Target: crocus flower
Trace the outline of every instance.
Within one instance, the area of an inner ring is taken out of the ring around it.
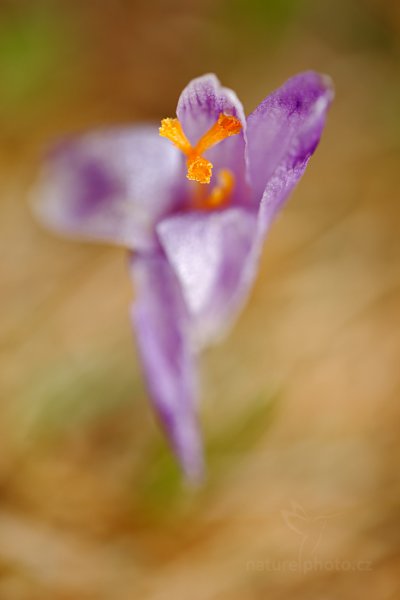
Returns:
[[[149,125],[142,125],[98,131],[65,141],[52,151],[45,166],[35,197],[35,211],[46,225],[60,233],[90,240],[99,240],[125,246],[129,251],[129,270],[136,286],[137,298],[132,308],[132,321],[152,403],[186,475],[192,479],[200,478],[203,470],[202,444],[198,421],[198,384],[196,376],[196,357],[200,349],[221,336],[231,325],[245,301],[255,277],[262,245],[272,220],[301,177],[319,141],[333,94],[329,79],[311,71],[293,77],[270,95],[246,118],[240,101],[232,90],[222,87],[215,75],[208,74],[191,81],[181,94],[177,106],[177,118],[163,119],[160,129]]]

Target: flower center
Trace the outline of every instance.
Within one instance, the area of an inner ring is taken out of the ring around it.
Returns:
[[[228,137],[238,134],[242,128],[240,120],[235,117],[221,113],[216,122],[200,139],[195,146],[191,145],[182,128],[181,124],[177,118],[164,118],[159,129],[160,136],[167,138],[187,157],[187,178],[200,184],[209,184],[211,180],[213,164],[202,156],[206,151]],[[195,206],[209,208],[220,206],[230,198],[234,185],[234,175],[229,169],[221,169],[218,174],[219,184],[213,188],[208,197],[198,188],[194,201]]]
[[[229,203],[231,198],[235,183],[235,178],[231,170],[227,169],[220,169],[218,173],[218,184],[213,187],[210,193],[203,194],[204,187],[200,185],[197,186],[194,196],[193,203],[194,208],[201,209],[211,209],[218,208]]]
[[[194,181],[204,184],[209,184],[211,179],[213,164],[202,156],[204,152],[230,136],[238,134],[242,128],[240,120],[235,117],[221,113],[218,118],[217,122],[203,135],[193,148],[187,138],[178,119],[166,118],[161,121],[161,126],[159,130],[160,136],[167,138],[187,156],[187,178]]]

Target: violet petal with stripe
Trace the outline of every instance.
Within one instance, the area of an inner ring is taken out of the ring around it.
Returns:
[[[33,208],[40,220],[53,231],[75,238],[121,245],[129,249],[129,266],[137,296],[132,309],[132,320],[144,374],[152,404],[186,476],[191,480],[199,480],[203,473],[203,454],[198,412],[198,387],[196,364],[198,351],[217,339],[231,326],[246,301],[257,273],[259,258],[265,237],[272,221],[301,177],[320,139],[333,93],[329,78],[310,71],[295,76],[263,100],[247,119],[235,92],[221,85],[215,75],[209,74],[191,81],[178,99],[177,116],[189,142],[193,145],[215,124],[221,113],[236,117],[243,125],[240,133],[223,140],[205,153],[213,165],[212,190],[220,170],[227,169],[235,183],[228,203],[205,210],[197,208],[193,201],[195,188],[186,178],[185,157],[170,142],[160,137],[156,126],[144,125],[117,128],[85,134],[60,143],[48,156],[34,193]]]

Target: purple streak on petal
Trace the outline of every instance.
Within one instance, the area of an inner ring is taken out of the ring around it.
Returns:
[[[262,238],[264,238],[277,212],[283,205],[285,201],[303,175],[309,159],[317,146],[325,124],[326,113],[323,113],[316,118],[309,127],[303,129],[292,148],[288,153],[284,160],[276,169],[270,178],[266,186],[259,208],[259,232]]]
[[[145,249],[153,247],[156,242],[154,231],[155,223],[163,216],[181,204],[186,185],[181,154],[171,145],[167,144],[159,137],[157,127],[142,126],[134,128],[115,129],[90,133],[76,139],[72,139],[61,144],[51,152],[39,182],[34,191],[34,207],[40,219],[51,228],[68,235],[94,240],[101,240],[133,248]]]
[[[77,165],[77,176],[82,182],[82,187],[80,191],[80,196],[77,200],[77,205],[78,215],[82,218],[86,218],[92,213],[102,209],[107,202],[112,200],[115,196],[120,195],[123,191],[117,181],[113,180],[109,173],[97,162],[88,160],[87,162]]]
[[[292,183],[287,185],[287,193],[292,189],[304,170],[306,163],[318,144],[325,120],[327,110],[333,97],[332,85],[328,78],[313,72],[307,72],[295,76],[265,99],[248,118],[248,151],[250,178],[253,191],[253,201],[259,203],[266,187],[270,188],[269,197],[274,186],[282,187],[286,171]],[[271,214],[277,211],[288,194],[278,197],[269,210]],[[271,181],[271,177],[275,179],[275,183]],[[280,181],[279,185],[276,176]],[[294,169],[297,174],[293,174]]]
[[[235,116],[241,121],[243,129],[241,133],[226,139],[205,153],[205,157],[209,159],[214,166],[212,183],[219,169],[228,168],[236,175],[236,186],[233,201],[240,204],[246,201],[248,194],[246,158],[246,120],[242,105],[236,95],[231,89],[222,87],[215,74],[208,74],[192,80],[181,93],[177,107],[177,116],[190,142],[194,145],[215,123],[221,113]]]
[[[157,228],[161,244],[180,282],[185,300],[193,320],[194,335],[198,344],[202,346],[224,333],[244,301],[255,270],[247,261],[254,262],[253,254],[254,250],[253,245],[257,230],[257,218],[255,213],[238,208],[231,208],[222,211],[204,212],[195,212],[173,216],[161,221]]]
[[[194,145],[198,140],[217,120],[219,115],[222,113],[237,116],[245,126],[245,117],[242,105],[234,92],[228,88],[222,87],[217,77],[213,74],[208,74],[192,80],[181,93],[177,107],[177,116],[190,142]]]
[[[131,268],[137,291],[137,298],[132,310],[132,316],[138,347],[154,408],[164,427],[173,448],[188,479],[194,481],[201,479],[203,469],[203,460],[196,405],[197,397],[197,381],[194,369],[194,358],[189,335],[189,319],[176,278],[163,255],[138,255],[131,258]]]

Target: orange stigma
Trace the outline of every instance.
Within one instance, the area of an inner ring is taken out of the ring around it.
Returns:
[[[185,154],[190,153],[192,149],[191,145],[184,133],[181,124],[177,118],[166,118],[161,121],[161,126],[159,129],[159,135],[168,139],[180,150]]]
[[[203,135],[194,147],[192,147],[186,136],[178,119],[165,118],[161,122],[161,126],[159,130],[160,135],[168,139],[180,150],[187,156],[187,178],[202,184],[209,184],[211,179],[213,164],[202,156],[204,152],[230,136],[238,134],[242,128],[240,120],[236,117],[221,113],[218,118],[217,122]]]

